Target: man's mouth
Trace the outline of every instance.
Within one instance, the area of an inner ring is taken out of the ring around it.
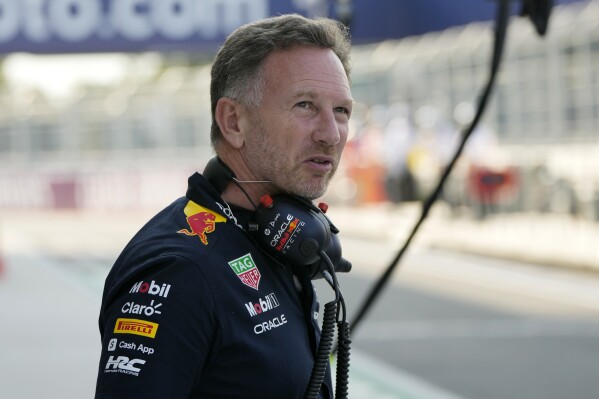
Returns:
[[[329,157],[319,156],[320,157],[315,157],[309,158],[305,161],[310,165],[310,167],[317,170],[321,172],[326,172],[330,171],[333,167],[334,161],[333,159]]]

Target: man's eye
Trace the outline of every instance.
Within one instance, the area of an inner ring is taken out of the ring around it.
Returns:
[[[299,108],[308,108],[310,105],[311,104],[307,101],[302,101],[296,104]]]
[[[339,112],[350,116],[351,112],[348,108],[344,107],[337,107],[336,109],[335,107],[335,112]]]

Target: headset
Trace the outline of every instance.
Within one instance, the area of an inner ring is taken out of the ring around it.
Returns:
[[[310,277],[314,279],[323,278],[322,271],[326,269],[326,259],[323,259],[322,253],[326,254],[333,266],[335,272],[349,272],[352,266],[350,262],[343,258],[340,241],[338,235],[339,231],[325,214],[328,206],[322,202],[317,206],[307,199],[291,194],[277,194],[271,195],[265,194],[261,198],[253,218],[248,227],[249,234],[259,243],[260,247],[280,261],[287,262],[295,266],[304,266],[308,268]],[[203,175],[217,190],[221,194],[230,182],[240,185],[233,172],[219,157],[215,156],[208,161],[204,170]]]

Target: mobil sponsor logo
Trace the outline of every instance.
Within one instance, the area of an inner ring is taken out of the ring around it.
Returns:
[[[159,324],[143,320],[136,319],[122,318],[118,318],[115,324],[114,333],[126,334],[130,334],[148,337],[151,338],[155,338]]]
[[[139,366],[144,365],[147,361],[139,359],[134,359],[124,356],[110,356],[105,366],[104,373],[117,373],[115,372],[138,376],[141,369]]]
[[[145,281],[140,281],[134,284],[130,289],[129,293],[139,293],[151,295],[155,295],[160,297],[167,298],[171,288],[171,284],[161,283],[163,284],[157,283],[153,280],[149,282]]]
[[[228,262],[228,263],[231,268],[235,273],[240,280],[246,285],[257,290],[258,290],[261,275],[250,253],[247,254]]]
[[[224,223],[227,219],[218,213],[207,208],[201,206],[192,201],[188,201],[184,211],[190,230],[186,229],[181,229],[176,232],[190,236],[197,236],[204,245],[208,245],[208,234],[213,233],[216,228],[216,223]]]
[[[127,314],[135,314],[139,315],[152,316],[155,314],[161,314],[161,309],[162,303],[156,303],[152,299],[149,305],[144,305],[138,304],[134,302],[126,302],[122,307],[121,312]]]
[[[121,349],[134,350],[138,351],[142,354],[152,355],[154,353],[154,349],[150,347],[146,346],[142,344],[137,344],[133,342],[129,342],[124,340],[119,341],[117,338],[112,338],[109,342],[107,349],[110,352],[114,352],[117,348]]]
[[[279,302],[274,293],[272,293],[267,295],[263,298],[259,298],[258,302],[254,303],[250,302],[246,302],[245,306],[249,313],[251,317],[253,317],[266,312],[275,308],[279,306]]]

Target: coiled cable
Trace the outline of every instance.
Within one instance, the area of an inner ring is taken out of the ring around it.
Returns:
[[[329,357],[333,342],[336,320],[337,305],[335,300],[324,304],[323,322],[320,341],[317,352],[315,361],[308,386],[304,396],[305,399],[317,399],[322,383],[324,380],[329,362]]]
[[[337,359],[336,384],[335,398],[340,399],[344,399],[348,397],[349,368],[350,352],[350,347],[351,343],[350,336],[350,330],[349,323],[344,320],[338,322],[338,330]]]
[[[325,265],[326,270],[322,270],[323,277],[335,292],[335,299],[325,304],[323,314],[323,321],[320,341],[307,390],[305,391],[304,399],[316,399],[321,388],[329,363],[329,357],[331,353],[336,325],[338,329],[339,345],[343,348],[339,352],[337,360],[336,385],[336,391],[335,395],[336,399],[346,399],[348,392],[350,339],[349,338],[349,324],[346,320],[346,311],[345,302],[341,294],[335,272],[334,266],[328,256],[324,251],[320,251],[319,254]]]

